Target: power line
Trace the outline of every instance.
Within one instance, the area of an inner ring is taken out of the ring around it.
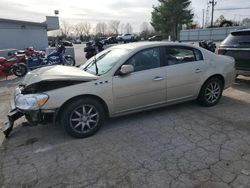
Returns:
[[[216,11],[225,10],[237,10],[250,9],[250,7],[243,7],[245,8],[241,7],[243,8],[223,8],[215,9]]]

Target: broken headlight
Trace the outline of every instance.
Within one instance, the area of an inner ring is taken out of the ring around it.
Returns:
[[[44,105],[47,101],[49,97],[48,95],[44,94],[30,94],[24,95],[21,94],[17,95],[15,99],[15,103],[16,107],[22,110],[37,110]]]

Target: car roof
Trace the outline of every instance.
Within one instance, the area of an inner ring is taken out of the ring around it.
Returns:
[[[250,32],[250,28],[245,28],[247,29],[241,29],[232,31],[231,34],[237,33]]]
[[[146,41],[148,42],[136,42],[124,44],[118,45],[112,47],[110,47],[114,49],[116,48],[123,49],[134,50],[138,49],[137,50],[148,48],[162,46],[167,46],[169,45],[174,46],[172,45],[177,46],[192,47],[196,48],[196,46],[189,44],[177,42],[172,42],[160,41],[152,42]]]

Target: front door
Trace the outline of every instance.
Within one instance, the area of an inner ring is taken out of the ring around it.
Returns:
[[[151,48],[139,52],[135,55],[130,58],[125,64],[130,64],[134,66],[134,72],[128,75],[124,76],[119,76],[117,75],[113,77],[113,89],[114,109],[115,113],[120,113],[132,110],[135,110],[144,107],[148,107],[166,102],[166,68],[161,67],[160,54],[160,48]]]

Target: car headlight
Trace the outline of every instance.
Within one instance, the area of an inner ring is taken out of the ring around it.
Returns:
[[[15,99],[15,103],[16,107],[22,110],[36,110],[43,106],[47,101],[49,97],[48,95],[44,94],[29,94],[25,95],[19,94],[21,95],[17,95]]]

